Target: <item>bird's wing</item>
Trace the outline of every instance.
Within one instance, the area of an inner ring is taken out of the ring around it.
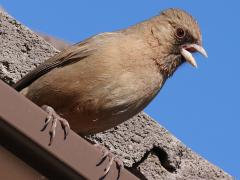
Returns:
[[[12,86],[18,91],[20,91],[29,85],[34,81],[43,75],[47,73],[53,69],[71,64],[81,60],[87,57],[93,53],[94,49],[91,45],[90,39],[89,38],[88,40],[78,43],[57,54],[40,65],[35,69],[22,78],[22,79]]]

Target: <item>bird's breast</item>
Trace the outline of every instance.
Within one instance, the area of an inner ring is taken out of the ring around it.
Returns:
[[[154,97],[163,85],[164,80],[155,63],[147,54],[149,53],[141,54],[141,50],[146,47],[139,47],[139,43],[130,43],[122,42],[117,41],[106,46],[102,46],[96,53],[77,62],[63,67],[53,69],[49,72],[38,79],[29,86],[25,94],[27,97],[40,106],[45,104],[51,106],[61,115],[69,121],[71,127],[77,132],[84,135],[99,132],[113,127],[130,118],[141,111]]]

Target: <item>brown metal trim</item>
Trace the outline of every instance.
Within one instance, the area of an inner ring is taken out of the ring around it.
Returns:
[[[5,149],[4,147],[0,146],[0,179],[5,180],[46,180],[46,178],[44,178],[44,176],[27,164],[12,153]]]
[[[46,116],[45,112],[43,111],[37,106],[0,80],[0,143],[6,148],[35,169],[42,173],[45,176],[52,179],[99,179],[102,175],[108,161],[103,162],[100,167],[95,165],[100,161],[101,153],[88,142],[72,131],[71,130],[66,141],[63,136],[63,131],[59,125],[56,132],[56,136],[52,145],[48,147],[49,135],[47,132],[41,132],[40,129],[41,129]],[[125,169],[121,171],[119,179],[128,180],[132,180],[139,179]],[[105,179],[117,179],[118,175],[118,170],[114,164]]]

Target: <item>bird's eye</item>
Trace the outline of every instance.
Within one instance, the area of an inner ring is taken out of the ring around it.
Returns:
[[[181,28],[177,28],[176,31],[176,36],[181,39],[185,36],[185,31]]]

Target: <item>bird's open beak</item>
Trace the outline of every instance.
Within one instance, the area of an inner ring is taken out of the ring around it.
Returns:
[[[205,50],[202,46],[195,44],[187,44],[189,45],[185,45],[181,47],[181,54],[185,59],[186,61],[192,65],[192,66],[197,67],[197,64],[195,58],[193,57],[191,52],[198,52],[202,54],[203,56],[207,58],[208,56]]]

